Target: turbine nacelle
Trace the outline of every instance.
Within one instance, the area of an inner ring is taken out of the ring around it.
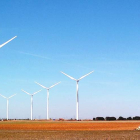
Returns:
[[[78,82],[85,77],[94,72],[95,71],[92,71],[89,73],[83,76],[78,79],[76,79],[71,76],[70,76],[67,74],[61,71],[61,73],[65,75],[71,79],[74,80]]]
[[[0,97],[1,95],[2,97],[7,99],[7,100],[11,98],[17,94],[15,94],[9,97],[6,97],[2,95],[0,93]]]
[[[41,91],[42,91],[42,89],[38,91],[33,93],[34,94],[31,94],[26,91],[22,89],[21,90],[27,94],[32,96]]]
[[[48,90],[57,85],[62,82],[59,82],[49,87],[46,87],[37,82],[34,82],[39,85],[43,88],[47,89]]]

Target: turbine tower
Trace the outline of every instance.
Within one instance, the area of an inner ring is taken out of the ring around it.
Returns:
[[[95,71],[92,71],[89,73],[83,76],[78,79],[76,79],[72,77],[61,71],[61,73],[65,75],[71,79],[76,81],[76,89],[77,87],[76,94],[76,120],[79,120],[79,101],[78,88],[78,82],[85,77],[94,72]]]
[[[14,37],[4,43],[0,45],[0,49],[2,47],[17,37],[17,36]]]
[[[9,97],[8,98],[0,94],[3,98],[7,99],[7,121],[9,117],[9,99],[16,95],[16,94],[13,95]]]
[[[31,94],[23,90],[22,91],[31,96],[31,121],[33,118],[33,95],[34,95],[39,92],[42,90],[39,90],[39,91],[32,93],[34,94]]]
[[[47,120],[49,120],[49,90],[53,87],[60,83],[60,82],[57,83],[53,85],[48,88],[44,86],[39,83],[35,82],[37,84],[46,89],[47,89]]]

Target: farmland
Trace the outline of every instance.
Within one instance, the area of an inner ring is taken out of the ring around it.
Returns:
[[[122,138],[128,139],[131,137],[139,138],[140,140],[140,132],[135,130],[140,124],[140,121],[78,121],[80,122],[72,121],[74,122],[68,121],[1,121],[0,124],[0,139],[45,139],[49,140],[53,139],[57,139],[63,140],[78,139],[82,140],[83,139],[89,139],[89,140],[102,138],[119,139],[124,139]]]

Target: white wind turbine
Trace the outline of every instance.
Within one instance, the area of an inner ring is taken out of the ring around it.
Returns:
[[[32,93],[34,94],[31,94],[23,90],[22,91],[31,96],[31,121],[33,118],[33,95],[34,95],[39,92],[42,90],[39,90],[39,91]]]
[[[71,79],[76,81],[76,88],[77,86],[76,95],[76,120],[79,120],[79,101],[78,88],[78,82],[85,77],[94,72],[95,71],[92,71],[89,73],[83,76],[78,79],[76,79],[72,77],[61,71],[61,73],[65,75]]]
[[[39,83],[35,82],[37,84],[46,89],[47,89],[47,121],[49,118],[49,89],[50,89],[60,83],[60,82],[57,83],[53,85],[48,88],[44,86]]]
[[[17,37],[17,36],[14,37],[4,43],[0,45],[0,49],[2,47]]]
[[[16,95],[16,94],[13,95],[9,97],[8,98],[0,94],[3,98],[7,99],[7,121],[9,117],[9,99]]]

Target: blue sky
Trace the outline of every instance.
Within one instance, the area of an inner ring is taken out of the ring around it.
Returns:
[[[73,0],[69,1],[63,0],[60,1],[56,0],[27,0],[15,0],[11,1],[0,1],[1,8],[0,9],[0,44],[17,35],[18,37],[0,49],[0,62],[1,66],[0,73],[0,93],[7,97],[17,93],[17,95],[9,100],[9,118],[30,118],[30,96],[21,91],[21,89],[32,93],[42,88],[34,83],[34,80],[48,87],[60,81],[60,84],[50,90],[49,109],[49,116],[52,118],[75,118],[76,106],[76,83],[59,72],[62,71],[76,78],[78,78],[93,70],[96,71],[79,82],[79,94],[80,98],[79,105],[79,118],[86,119],[101,116],[113,116],[117,117],[122,116],[126,117],[140,115],[140,109],[139,105],[140,95],[140,64],[140,48],[139,50],[140,42],[140,1],[136,0],[130,1],[132,0],[97,0],[99,1],[91,0]],[[46,91],[45,89],[34,96],[34,118],[40,119],[46,118]],[[6,100],[1,97],[0,100],[0,118],[6,117]]]

